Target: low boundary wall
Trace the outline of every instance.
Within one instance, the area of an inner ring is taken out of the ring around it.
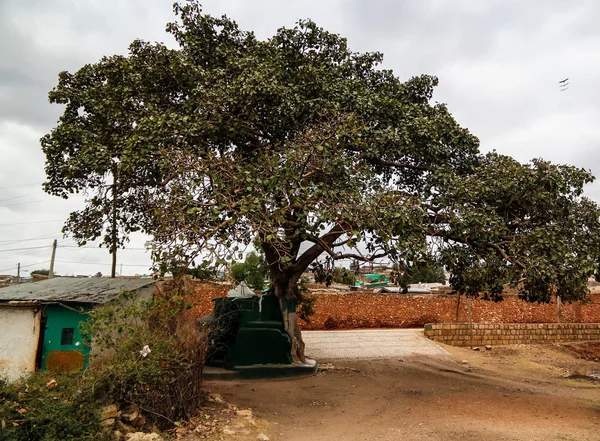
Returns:
[[[506,323],[474,323],[471,331],[469,323],[447,324],[426,324],[424,332],[426,337],[435,341],[456,346],[470,346],[520,344],[538,344],[600,340],[600,323],[565,323],[561,324],[547,323],[534,324]]]

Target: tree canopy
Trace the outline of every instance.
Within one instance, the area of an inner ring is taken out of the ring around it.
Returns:
[[[453,273],[451,283],[463,292],[498,291],[498,280],[517,284],[529,300],[547,300],[558,293],[567,300],[585,297],[585,282],[598,268],[598,207],[582,195],[584,185],[594,179],[588,171],[538,160],[523,164],[497,153],[480,154],[478,138],[457,123],[445,104],[431,101],[438,79],[424,74],[404,81],[381,67],[382,53],[352,53],[345,39],[318,27],[312,21],[301,21],[293,28],[280,28],[272,38],[262,41],[227,17],[217,18],[204,14],[196,1],[174,6],[179,20],[166,26],[179,45],[177,50],[136,40],[126,57],[108,57],[73,74],[63,73],[50,99],[68,105],[56,129],[42,141],[47,157],[47,191],[63,196],[73,191],[95,191],[85,210],[101,213],[110,202],[103,193],[107,174],[117,176],[118,220],[125,233],[139,228],[152,235],[156,260],[191,262],[210,253],[222,257],[258,237],[293,345],[295,358],[304,360],[303,345],[294,310],[295,287],[303,272],[324,252],[335,260],[350,258],[366,261],[384,257],[398,263],[409,263],[433,254]],[[66,228],[82,223],[75,235],[83,239],[97,236],[102,223],[94,217],[74,215]]]

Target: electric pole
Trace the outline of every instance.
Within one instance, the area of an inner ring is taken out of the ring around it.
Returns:
[[[120,271],[119,275],[122,276],[123,276],[123,265],[121,262],[120,267]]]
[[[54,269],[55,255],[57,246],[57,242],[56,238],[53,242],[51,256],[48,278],[53,278],[54,276]]]
[[[112,198],[113,196],[112,205],[112,211],[111,234],[111,247],[112,259],[111,274],[111,278],[116,278],[117,251],[117,211],[118,207],[117,188],[117,184],[116,171],[113,170],[113,175]]]
[[[20,263],[18,263],[17,268],[17,284],[20,283]]]

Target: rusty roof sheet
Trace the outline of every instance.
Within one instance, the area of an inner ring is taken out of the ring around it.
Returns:
[[[26,283],[0,288],[0,302],[17,301],[59,302],[70,303],[102,304],[114,299],[119,295],[122,290],[133,291],[154,284],[154,279],[88,278],[69,278],[59,277],[32,283]]]

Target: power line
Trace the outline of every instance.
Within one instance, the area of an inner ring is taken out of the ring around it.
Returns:
[[[40,250],[44,248],[39,248],[41,249],[38,249],[27,251],[20,253],[7,256],[9,257],[4,257],[0,258],[0,262],[10,260],[14,260],[21,257],[30,256],[35,256],[40,254]]]
[[[56,233],[49,233],[51,234],[47,234],[30,238],[21,239],[17,239],[1,240],[0,243],[2,243],[5,245],[16,243],[31,241],[36,241],[45,240],[51,237],[56,235]]]
[[[74,265],[69,272],[70,273],[75,274],[75,271],[80,267],[82,262],[78,262],[80,263]],[[89,256],[92,250],[90,249],[89,248],[85,256],[83,257],[82,261],[85,261]]]
[[[65,245],[63,246],[59,246],[59,248],[78,249],[103,249],[99,246],[75,246]],[[126,251],[130,250],[141,251],[148,251],[148,249],[144,248],[135,248],[130,247],[126,248],[119,248],[118,251]]]
[[[61,260],[55,260],[55,262],[66,263],[90,264],[96,265],[111,266],[113,265],[109,263],[91,262],[75,261]],[[143,267],[150,268],[151,265],[133,264],[122,264],[123,266],[128,267]]]
[[[20,266],[21,268],[35,266],[43,264],[49,262],[49,260],[45,260],[47,261],[38,262],[33,264],[26,265],[22,265]],[[5,269],[0,269],[0,272],[7,271],[9,271],[15,268],[16,267],[13,267]]]
[[[49,246],[41,246],[37,247],[26,247],[22,248],[6,249],[4,250],[0,249],[0,252],[15,251],[27,250],[40,249],[49,248]]]
[[[8,223],[0,224],[0,226],[10,226],[14,225],[31,224],[43,223],[58,222],[63,222],[66,220],[62,219],[58,219],[59,220],[34,221],[20,222],[12,223]]]
[[[24,184],[9,186],[5,187],[1,187],[0,190],[2,190],[14,188],[30,186],[35,185],[41,185],[40,183],[36,182],[34,183]]]
[[[30,194],[16,196],[9,198],[1,200],[0,201],[1,202],[3,202],[13,200],[15,199],[27,197],[33,195],[39,194],[39,192],[35,192],[33,193],[28,193]]]
[[[4,208],[8,207],[24,205],[34,203],[43,202],[40,200],[36,200],[32,201],[19,203],[11,204],[0,206],[0,208]]]

